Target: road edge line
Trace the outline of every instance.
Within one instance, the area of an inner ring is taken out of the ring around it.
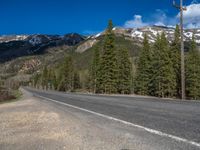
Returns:
[[[62,102],[49,98],[45,97],[35,94],[34,95],[34,96],[44,99],[60,104],[76,109],[86,112],[102,117],[107,119],[112,120],[117,122],[122,123],[126,125],[134,127],[145,130],[146,131],[150,133],[164,137],[170,138],[177,141],[182,142],[193,145],[200,148],[200,143],[199,143],[192,141],[179,137],[165,133],[154,129],[149,128],[139,125],[126,121],[119,119],[109,116],[99,113],[89,110],[76,106],[72,105]]]

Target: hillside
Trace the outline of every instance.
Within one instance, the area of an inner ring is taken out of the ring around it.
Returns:
[[[95,35],[87,37],[76,34],[67,34],[63,36],[55,35],[38,35],[6,36],[1,36],[0,39],[0,77],[5,78],[15,77],[19,80],[23,80],[25,78],[19,79],[22,75],[28,76],[27,81],[32,75],[32,74],[38,71],[46,65],[49,66],[56,66],[63,61],[64,57],[69,53],[73,55],[74,60],[75,64],[78,69],[83,71],[87,70],[91,62],[93,51],[96,46],[101,46],[103,40],[104,32]],[[173,41],[174,29],[172,28],[153,26],[154,27],[149,27],[130,29],[118,28],[114,28],[113,30],[116,36],[116,45],[117,49],[128,49],[134,62],[137,57],[140,50],[141,44],[145,34],[147,34],[149,38],[152,43],[155,41],[156,35],[165,32],[167,37],[169,41]],[[187,51],[187,42],[191,40],[193,32],[195,36],[196,41],[200,46],[200,29],[189,29],[184,31],[186,46]]]

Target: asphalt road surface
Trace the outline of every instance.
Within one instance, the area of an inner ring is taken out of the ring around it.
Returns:
[[[160,142],[159,139],[167,138],[171,140],[171,144],[179,145],[187,145],[186,149],[200,149],[200,102],[190,101],[168,100],[164,100],[156,98],[148,98],[129,96],[108,96],[96,95],[78,94],[66,93],[50,91],[45,91],[37,90],[29,88],[24,88],[32,93],[36,97],[38,97],[46,101],[51,101],[59,104],[60,105],[65,105],[66,109],[69,107],[76,109],[85,113],[91,114],[94,116],[101,117],[108,120],[111,120],[117,123],[125,124],[129,128],[138,128],[139,130],[143,130],[149,134],[154,135],[160,137],[157,142]],[[183,147],[180,149],[184,149]]]

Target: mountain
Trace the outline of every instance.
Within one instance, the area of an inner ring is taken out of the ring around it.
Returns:
[[[167,38],[171,43],[174,37],[175,28],[162,26],[147,26],[149,27],[135,28],[129,28],[129,29],[118,27],[113,28],[113,32],[114,32],[116,36],[120,36],[125,38],[125,39],[133,42],[139,45],[141,44],[144,38],[144,36],[146,33],[148,37],[150,42],[153,43],[155,42],[157,35],[162,33],[163,32],[165,33]],[[105,32],[102,32],[95,35],[89,36],[83,44],[78,47],[76,51],[77,52],[81,53],[92,47],[95,43],[96,44],[99,38],[99,37],[103,36]],[[184,37],[185,43],[189,43],[188,42],[192,40],[192,38],[193,34],[194,34],[197,45],[200,46],[200,29],[185,29],[184,32]],[[187,44],[186,45],[186,50],[187,48]]]
[[[173,40],[174,34],[175,29],[171,27],[159,26],[149,26],[151,27],[134,28],[129,29],[121,28],[114,28],[113,31],[118,35],[124,35],[126,37],[133,38],[131,39],[137,40],[141,42],[144,38],[144,36],[146,33],[151,43],[155,42],[157,35],[162,33],[163,32],[165,33],[167,37],[170,42]],[[186,42],[192,40],[192,38],[193,34],[194,34],[196,41],[196,43],[200,44],[200,29],[185,29],[184,32],[184,39]],[[93,36],[93,38],[100,36],[98,33],[97,35]],[[103,33],[100,34],[102,35]]]
[[[39,35],[41,34],[25,36],[18,35],[14,36],[1,36],[0,39],[0,63],[12,60],[19,57],[28,56],[32,55],[41,54],[45,53],[48,48],[56,47],[65,45],[69,46],[73,46],[85,40],[84,36],[79,35],[79,34],[74,33],[72,34],[67,34],[63,36],[55,35]]]
[[[4,36],[0,36],[0,43],[8,42],[13,41],[19,41],[24,40],[29,36],[27,35],[2,35]]]

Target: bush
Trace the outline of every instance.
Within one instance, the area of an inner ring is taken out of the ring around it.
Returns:
[[[16,99],[16,96],[15,96],[7,90],[5,89],[0,89],[0,103],[3,102],[11,100]]]

